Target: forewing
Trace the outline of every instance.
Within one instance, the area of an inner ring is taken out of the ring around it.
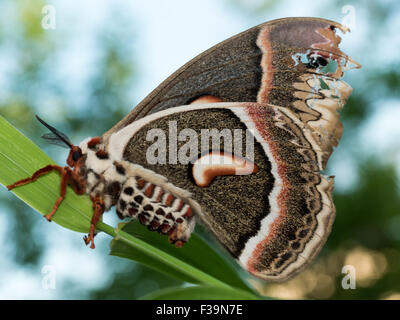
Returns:
[[[360,66],[339,50],[340,37],[335,33],[336,29],[347,30],[339,24],[329,20],[314,18],[285,18],[264,23],[239,34],[209,49],[186,64],[167,79],[151,93],[123,119],[103,136],[106,140],[111,133],[119,130],[135,120],[155,112],[190,103],[200,97],[209,96],[215,97],[224,102],[254,102],[270,104],[290,109],[305,123],[309,124],[315,131],[324,152],[324,163],[325,165],[334,147],[339,142],[342,130],[337,111],[341,108],[351,91],[350,87],[339,79],[350,63]],[[330,72],[324,70],[332,60],[336,63],[336,68]]]

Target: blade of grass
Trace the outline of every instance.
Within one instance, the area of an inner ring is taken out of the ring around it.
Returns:
[[[200,270],[211,275],[216,278],[234,287],[253,293],[252,291],[234,270],[230,261],[227,261],[218,254],[200,237],[196,234],[192,234],[189,241],[181,248],[176,248],[170,244],[167,237],[153,232],[151,233],[136,220],[128,223],[119,223],[120,229],[141,239],[147,243],[162,250],[170,255],[175,257]],[[152,260],[148,260],[148,257],[144,257],[141,253],[121,241],[114,239],[111,245],[111,255],[122,257],[137,261],[149,266],[163,273],[170,274],[175,270],[158,269],[160,266]]]
[[[228,287],[230,285],[197,268],[187,263],[182,260],[171,255],[162,250],[153,246],[142,240],[135,237],[124,231],[119,229],[115,229],[115,241],[121,241],[130,247],[138,255],[131,260],[137,261],[162,272],[179,278],[185,281],[196,284],[205,284],[224,287]],[[197,254],[194,251],[193,254]]]

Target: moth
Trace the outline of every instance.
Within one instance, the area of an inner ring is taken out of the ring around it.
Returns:
[[[49,165],[36,171],[32,176],[8,186],[8,190],[33,182],[50,171],[57,171],[61,177],[60,195],[46,219],[51,220],[65,196],[67,185],[77,193],[89,195],[94,207],[89,234],[84,241],[93,248],[96,225],[104,212],[115,206],[118,217],[137,219],[150,230],[168,236],[169,242],[180,248],[188,241],[197,221],[206,226],[220,244],[252,275],[268,281],[283,281],[295,275],[307,266],[318,253],[329,235],[335,215],[335,207],[332,199],[333,177],[321,174],[333,150],[341,138],[342,128],[338,111],[342,108],[352,89],[341,78],[346,69],[361,67],[338,48],[341,39],[335,31],[347,32],[347,28],[335,22],[317,18],[284,18],[261,24],[220,43],[191,60],[168,78],[110,130],[99,136],[87,138],[78,145],[73,145],[65,135],[38,118],[51,132],[43,137],[51,142],[66,145],[70,150],[65,167]]]

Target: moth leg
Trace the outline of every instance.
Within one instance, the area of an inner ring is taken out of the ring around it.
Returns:
[[[182,223],[175,225],[170,231],[168,235],[168,239],[170,243],[175,245],[175,247],[179,248],[183,246],[188,240],[194,228],[195,224],[195,219],[191,218],[188,220],[185,219]]]
[[[61,175],[64,170],[65,169],[61,167],[56,165],[49,165],[45,167],[38,170],[29,178],[22,179],[12,184],[7,186],[8,191],[13,189],[13,188],[25,185],[35,181],[40,177],[54,170],[58,171]]]
[[[61,176],[60,195],[53,207],[52,211],[44,217],[49,221],[51,221],[51,218],[54,214],[58,208],[62,201],[65,196],[66,191],[66,187],[67,187],[70,174],[70,169],[67,167],[62,167],[55,165],[49,165],[43,168],[42,168],[37,171],[29,178],[22,179],[12,184],[7,186],[7,189],[10,190],[14,189],[16,187],[22,186],[36,181],[40,177],[53,171],[57,171]]]
[[[86,245],[91,244],[90,248],[93,249],[95,248],[94,241],[95,234],[95,230],[96,226],[100,219],[104,211],[104,202],[101,198],[97,197],[91,199],[93,204],[93,214],[92,216],[90,228],[88,236],[85,236],[84,239]]]
[[[64,198],[66,193],[66,189],[69,181],[71,171],[68,167],[64,167],[60,173],[61,174],[60,191],[60,195],[56,201],[51,212],[49,214],[45,215],[45,218],[49,221],[51,221],[52,216],[54,215]]]

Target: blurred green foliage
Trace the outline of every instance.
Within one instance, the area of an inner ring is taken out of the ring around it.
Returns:
[[[370,155],[358,150],[359,134],[379,106],[376,102],[399,100],[400,69],[397,64],[375,62],[373,58],[374,46],[382,40],[387,21],[399,14],[400,5],[398,1],[379,2],[366,0],[357,9],[362,10],[364,19],[369,23],[358,21],[360,26],[367,26],[365,38],[369,39],[351,56],[363,65],[363,69],[349,72],[346,80],[355,89],[343,111],[344,136],[336,153],[351,157],[357,182],[348,188],[335,190],[334,198],[337,209],[337,216],[331,235],[316,262],[301,275],[283,285],[255,283],[256,287],[265,294],[283,298],[377,299],[393,296],[400,298],[400,197],[396,164],[381,154]],[[137,101],[132,101],[131,92],[137,80],[136,75],[134,25],[122,11],[112,12],[96,39],[95,67],[91,68],[82,90],[77,91],[70,88],[70,84],[53,72],[65,47],[60,34],[44,30],[40,25],[42,1],[0,1],[0,10],[5,18],[0,21],[0,58],[5,57],[0,73],[0,114],[40,145],[39,134],[43,130],[33,119],[35,113],[45,113],[52,117],[52,124],[64,132],[70,133],[72,140],[77,141],[86,136],[101,134],[126,114]],[[37,235],[41,222],[31,209],[2,189],[0,191],[0,211],[7,216],[8,226],[6,238],[11,260],[22,268],[27,268],[40,273],[40,261],[47,245]],[[181,285],[181,282],[131,262],[108,256],[111,277],[106,281],[104,287],[85,292],[81,297],[99,299],[135,299],[156,289]],[[247,5],[245,1],[226,0],[248,18],[263,16],[277,5],[275,1],[252,1],[254,5]],[[344,274],[340,273],[343,264],[354,263],[364,263],[365,274],[360,274],[356,290],[344,290],[341,285]],[[348,1],[332,1],[323,8],[323,12],[338,11]],[[65,283],[65,298],[76,298],[66,292],[77,292],[74,283]],[[52,148],[47,151],[60,162],[64,161]],[[336,158],[326,172],[334,173]],[[86,290],[83,282],[78,291]],[[393,153],[398,152],[394,145]]]

